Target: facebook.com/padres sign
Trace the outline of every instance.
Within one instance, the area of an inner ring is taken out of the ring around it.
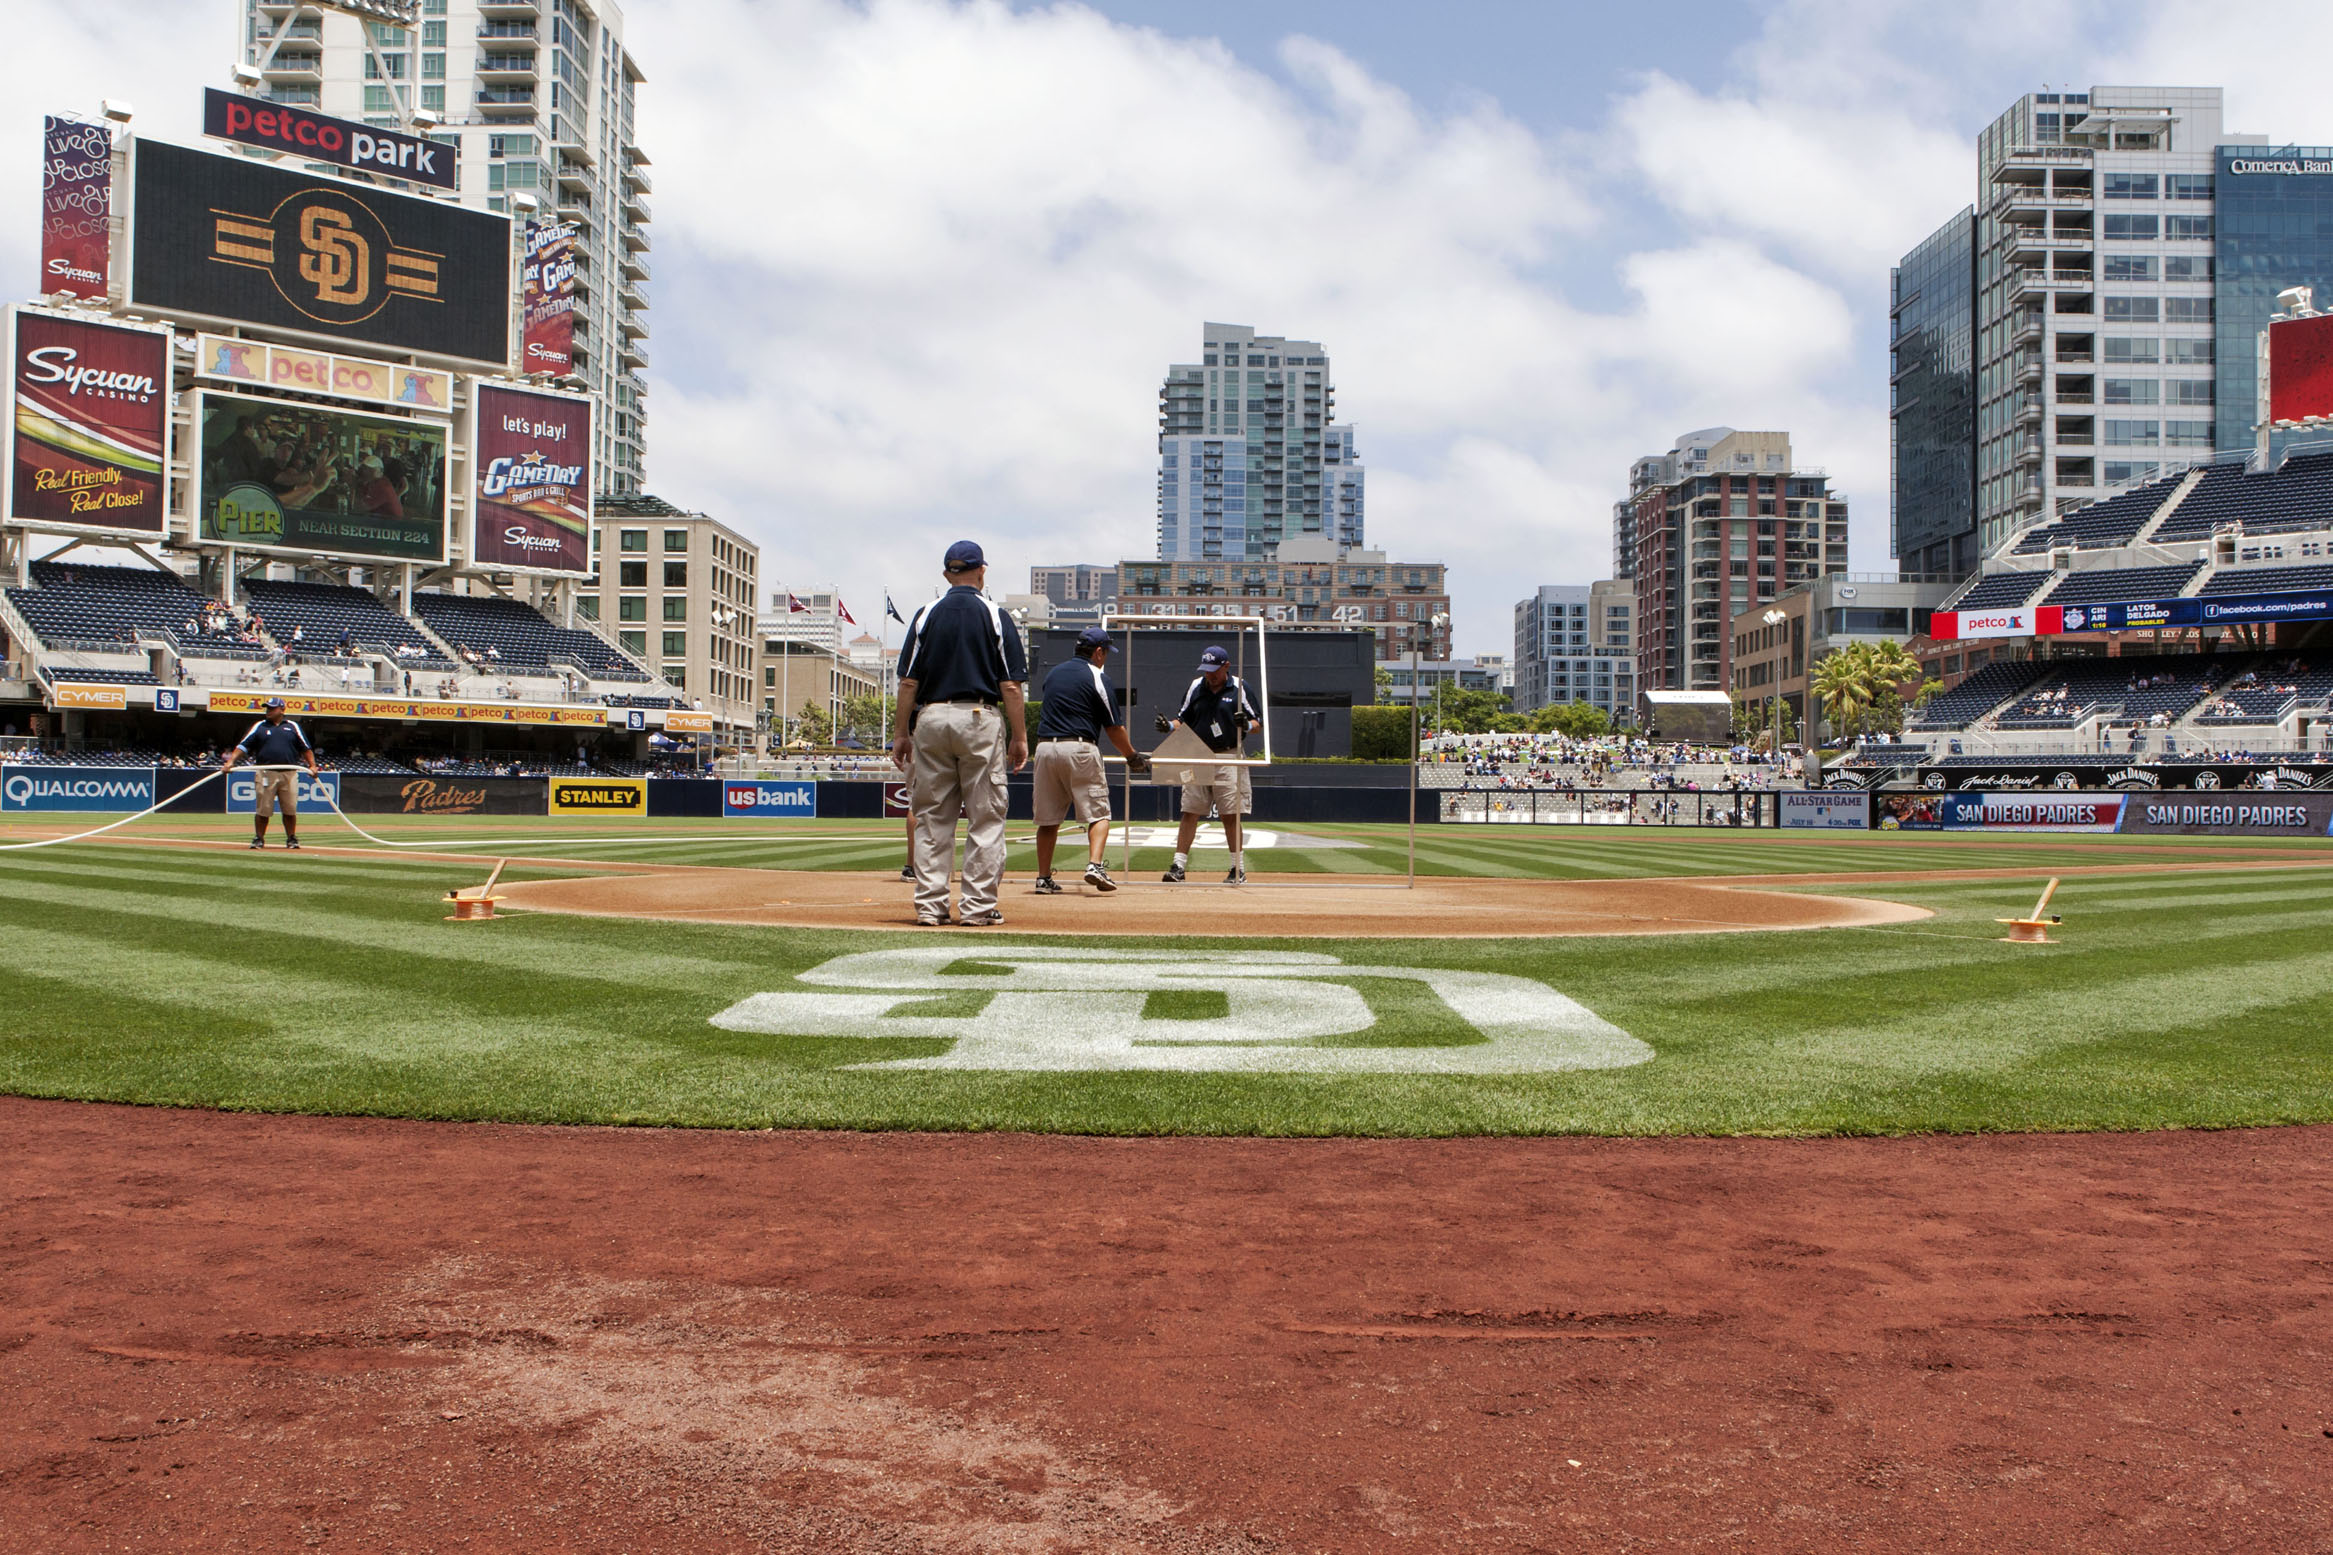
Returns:
[[[342,775],[336,771],[313,775],[303,771],[297,774],[296,801],[299,808],[329,813],[340,801]],[[253,814],[256,807],[256,774],[241,770],[228,773],[225,781],[225,812],[232,814]]]
[[[11,765],[0,769],[0,811],[17,812],[138,812],[155,804],[155,776],[153,768]]]
[[[815,818],[817,811],[815,782],[733,781],[723,783],[723,814],[728,817]]]

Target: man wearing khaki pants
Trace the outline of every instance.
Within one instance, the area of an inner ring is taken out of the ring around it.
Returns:
[[[319,771],[316,757],[298,724],[285,716],[285,704],[282,698],[269,698],[264,705],[264,715],[226,755],[221,771],[231,770],[246,755],[261,769],[254,774],[254,834],[251,849],[263,849],[271,811],[282,808],[287,850],[298,850],[296,807],[297,789],[294,762],[303,760],[312,776]]]
[[[949,922],[949,884],[959,812],[968,824],[956,920],[969,928],[1002,924],[997,902],[1004,864],[1008,772],[1027,764],[1024,687],[1027,675],[1024,646],[1015,623],[982,593],[986,563],[978,543],[959,540],[943,558],[949,592],[917,612],[902,643],[892,760],[910,776],[910,812],[914,822],[915,922],[925,927]]]

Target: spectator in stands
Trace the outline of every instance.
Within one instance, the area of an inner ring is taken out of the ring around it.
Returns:
[[[364,512],[380,517],[403,518],[405,514],[399,487],[387,476],[383,461],[377,455],[369,455],[361,462],[357,483],[357,503]]]
[[[353,656],[355,650],[351,635],[348,630],[343,629],[339,636],[335,651],[344,656]]]

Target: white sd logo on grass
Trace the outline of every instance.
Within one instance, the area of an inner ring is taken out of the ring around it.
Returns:
[[[1626,1067],[1651,1059],[1653,1049],[1539,981],[1499,974],[1348,964],[1328,954],[1276,952],[1190,954],[1044,947],[917,947],[842,956],[799,974],[799,982],[840,991],[754,994],[712,1018],[712,1025],[732,1030],[807,1037],[950,1039],[945,1054],[846,1066],[866,1070],[1165,1070],[1186,1072],[1504,1074]],[[1380,1022],[1363,988],[1449,1024],[1435,1000],[1484,1039],[1439,1046],[1320,1045],[1325,1039],[1360,1038]],[[1151,1005],[1190,1009],[1193,994],[1220,996],[1221,1003],[1200,1018],[1174,1018]]]

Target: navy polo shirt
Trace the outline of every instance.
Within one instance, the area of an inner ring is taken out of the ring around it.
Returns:
[[[288,766],[296,764],[311,748],[297,722],[288,717],[278,724],[271,724],[264,719],[255,724],[237,744],[248,760],[259,766]]]
[[[898,674],[902,680],[915,680],[917,705],[971,698],[1001,703],[1003,682],[1026,683],[1027,671],[1022,639],[1013,621],[974,587],[959,584],[915,614],[902,645]]]
[[[1074,657],[1050,670],[1041,687],[1042,704],[1037,739],[1081,739],[1100,745],[1105,730],[1122,723],[1108,677],[1101,666],[1084,657]]]
[[[1241,748],[1245,731],[1259,720],[1243,681],[1237,675],[1227,675],[1220,690],[1209,688],[1205,675],[1193,679],[1177,719],[1197,733],[1213,752],[1230,754]]]

